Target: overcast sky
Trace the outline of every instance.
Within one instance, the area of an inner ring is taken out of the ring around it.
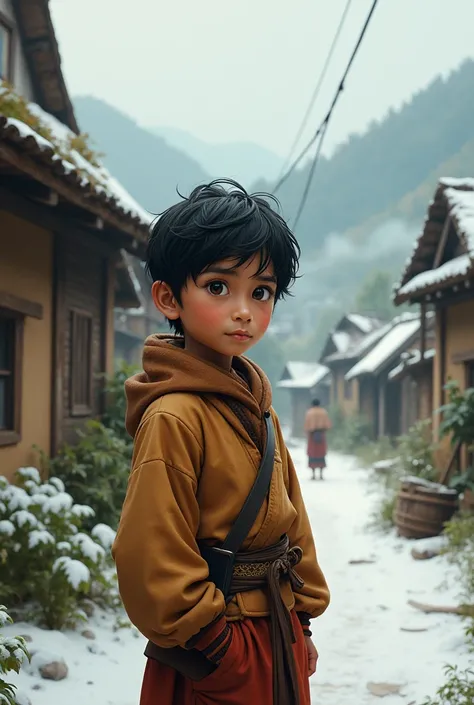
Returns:
[[[92,94],[123,110],[144,126],[175,126],[211,142],[253,140],[285,156],[293,140],[326,57],[346,0],[167,0],[49,0],[70,94]],[[371,120],[382,117],[390,106],[398,106],[414,92],[427,85],[437,74],[449,72],[467,57],[474,57],[474,0],[380,0],[327,136],[329,148],[351,133],[364,129]],[[315,126],[327,110],[340,77],[373,0],[353,0],[337,53],[310,124]]]

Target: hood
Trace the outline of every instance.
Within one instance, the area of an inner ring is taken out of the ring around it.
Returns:
[[[264,412],[269,410],[272,400],[270,383],[264,372],[254,363],[245,357],[233,357],[232,371],[228,372],[195,356],[184,349],[184,338],[172,335],[151,335],[145,342],[143,356],[143,371],[128,379],[125,385],[127,401],[126,429],[134,437],[142,417],[149,405],[157,399],[167,394],[179,392],[212,395],[229,398],[243,406],[256,420],[260,420]],[[249,388],[242,382],[239,375],[246,378]]]

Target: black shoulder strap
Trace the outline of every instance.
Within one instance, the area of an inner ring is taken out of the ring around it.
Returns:
[[[257,517],[258,513],[269,490],[274,465],[275,443],[275,438],[273,424],[269,411],[264,414],[267,436],[267,440],[264,454],[256,478],[248,496],[242,508],[229,533],[220,548],[237,553],[248,535]]]

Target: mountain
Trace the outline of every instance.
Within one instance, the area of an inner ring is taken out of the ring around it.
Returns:
[[[186,193],[194,186],[202,182],[209,181],[210,177],[197,161],[159,137],[140,127],[133,119],[101,100],[87,96],[79,96],[74,99],[74,107],[81,130],[89,134],[93,143],[103,155],[103,161],[113,174],[123,185],[142,205],[153,213],[159,213],[177,200],[176,188],[182,193]]]
[[[474,61],[468,60],[445,78],[439,77],[398,110],[391,110],[385,118],[371,124],[364,134],[353,135],[335,151],[331,158],[322,158],[318,165],[308,199],[297,229],[297,234],[305,253],[318,250],[331,233],[344,233],[347,229],[362,226],[373,215],[384,212],[420,186],[430,174],[440,175],[439,168],[462,149],[474,136],[472,116],[474,112]],[[277,194],[282,204],[284,215],[292,222],[297,211],[311,165],[306,164],[303,168],[296,170]],[[254,187],[258,190],[272,190],[273,183],[260,180]]]
[[[269,150],[257,144],[250,142],[212,143],[206,142],[183,130],[171,127],[156,127],[150,128],[151,132],[165,139],[169,144],[182,150],[201,164],[206,171],[214,178],[226,177],[235,179],[248,189],[259,177],[272,181],[276,179],[283,164],[284,159]]]

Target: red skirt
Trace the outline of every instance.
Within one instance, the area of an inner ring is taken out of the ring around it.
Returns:
[[[326,462],[325,458],[327,451],[326,432],[323,430],[317,430],[312,432],[308,433],[308,442],[307,446],[308,464],[310,468],[326,468]]]
[[[272,655],[270,633],[270,620],[266,618],[247,618],[237,622],[230,622],[233,632],[232,641],[218,668],[210,675],[198,682],[194,682],[179,674],[176,670],[151,659],[147,660],[139,705],[272,705],[273,700],[272,685]],[[310,705],[307,650],[301,625],[296,614],[292,612],[292,619],[297,640],[293,646],[298,682],[300,705]]]

